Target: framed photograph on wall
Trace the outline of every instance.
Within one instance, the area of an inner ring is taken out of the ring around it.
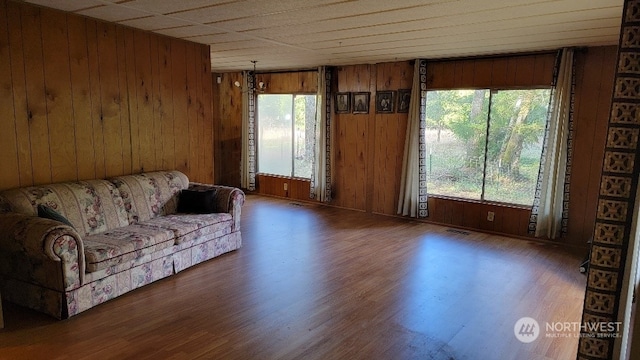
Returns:
[[[353,114],[369,114],[369,108],[370,92],[352,92]]]
[[[395,91],[376,91],[376,113],[394,113],[394,97]]]
[[[396,97],[398,98],[397,103],[398,103],[397,108],[397,112],[400,113],[408,113],[410,104],[411,93],[411,89],[399,89],[397,92],[398,96]]]
[[[339,92],[341,93],[336,93],[335,98],[336,103],[335,104],[335,113],[349,113],[351,109],[351,97],[349,92]]]

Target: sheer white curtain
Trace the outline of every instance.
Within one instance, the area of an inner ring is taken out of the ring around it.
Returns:
[[[310,197],[318,200],[322,202],[329,202],[331,199],[331,148],[332,142],[331,119],[331,71],[323,66],[318,68],[318,87],[316,105],[315,139],[314,148],[314,158],[311,179]]]
[[[416,60],[415,62],[405,142],[401,182],[397,213],[404,216],[419,217],[424,217],[428,216],[427,207],[426,178],[426,165],[425,130],[426,122],[424,118],[424,102],[426,98],[426,60]]]
[[[242,92],[242,138],[241,161],[241,187],[251,191],[255,190],[256,151],[255,134],[255,113],[254,82],[253,73],[249,71],[243,71]]]
[[[573,74],[573,49],[564,48],[562,52],[557,75],[556,85],[552,93],[547,129],[545,150],[542,157],[540,170],[541,176],[538,186],[534,207],[537,213],[535,236],[540,237],[545,236],[552,239],[560,236],[563,216],[563,202],[565,191],[565,179],[567,163],[569,124],[571,113]]]

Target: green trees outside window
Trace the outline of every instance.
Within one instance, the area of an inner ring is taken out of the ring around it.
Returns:
[[[259,94],[257,100],[257,128],[258,172],[266,174],[310,178],[313,159],[313,147],[316,113],[316,95],[284,94]]]
[[[506,90],[475,89],[471,90],[440,90],[427,92],[426,104],[427,126],[426,132],[428,175],[427,189],[429,194],[530,206],[533,201],[537,179],[550,95],[550,89],[528,89]]]

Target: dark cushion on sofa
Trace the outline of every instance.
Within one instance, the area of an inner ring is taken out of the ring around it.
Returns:
[[[180,192],[177,212],[182,213],[191,213],[204,214],[217,212],[216,201],[216,189],[198,190],[192,190],[185,189]]]
[[[75,228],[68,219],[53,209],[45,205],[41,204],[37,206],[38,217],[45,218],[57,221],[67,225],[70,226],[75,229]]]

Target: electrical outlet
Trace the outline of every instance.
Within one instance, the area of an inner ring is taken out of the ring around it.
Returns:
[[[287,191],[288,189],[288,183],[284,183],[284,187],[283,185],[284,189],[284,191]]]
[[[487,221],[491,221],[490,222],[494,221],[495,213],[491,211],[489,211],[487,215]]]

